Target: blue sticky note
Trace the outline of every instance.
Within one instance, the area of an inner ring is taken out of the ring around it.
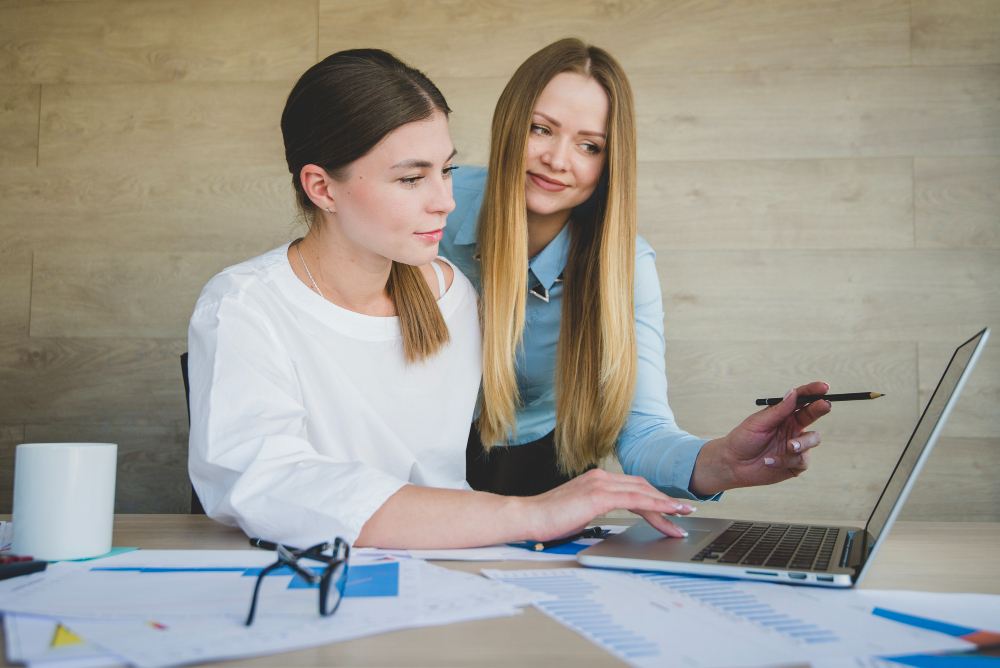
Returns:
[[[543,550],[544,553],[551,554],[575,555],[590,546],[582,543],[571,542]]]
[[[394,562],[351,566],[348,571],[348,578],[345,584],[344,597],[393,597],[398,596],[399,586],[399,562]],[[318,588],[319,584],[312,585],[296,575],[289,584],[289,589],[312,588]]]
[[[581,543],[571,542],[542,550],[540,551],[549,554],[557,554],[574,555],[591,545]],[[535,552],[534,547],[537,543],[536,542],[524,541],[525,542],[507,543],[511,547],[515,547]]]
[[[98,556],[78,559],[62,560],[63,561],[86,561],[103,558],[138,550],[140,548],[134,547],[113,547],[109,552]]]
[[[916,668],[1000,668],[1000,657],[995,657],[972,654],[947,654],[943,655],[918,655],[895,657],[882,657],[887,660]]]
[[[951,636],[958,637],[974,633],[977,629],[947,623],[876,607],[872,614],[878,616],[911,626],[942,633]]]

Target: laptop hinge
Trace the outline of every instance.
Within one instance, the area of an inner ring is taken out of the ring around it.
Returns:
[[[871,551],[871,543],[870,536],[865,530],[859,529],[858,530],[848,531],[840,561],[840,567],[853,569],[855,574],[859,573],[867,558]]]

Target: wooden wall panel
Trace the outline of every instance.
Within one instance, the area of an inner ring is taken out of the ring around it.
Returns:
[[[914,166],[915,192],[915,221],[917,246],[923,248],[983,248],[1000,249],[1000,157],[916,158]]]
[[[980,67],[917,68],[705,74],[640,74],[631,77],[637,103],[640,160],[767,159],[851,157],[893,157],[911,155],[958,156],[1000,155],[1000,66]]]
[[[137,252],[121,254],[88,254],[80,256],[74,254],[42,251],[35,254],[33,284],[37,291],[32,300],[32,337],[41,337],[184,338],[198,296],[209,279],[222,270],[249,258],[246,254]]]
[[[28,332],[31,289],[31,276],[32,256],[29,250],[5,253],[0,252],[0,337],[26,336]]]
[[[186,416],[177,356],[186,349],[186,323],[203,282],[222,268],[299,236],[279,128],[280,113],[295,79],[318,58],[343,47],[376,46],[391,49],[432,75],[452,105],[451,132],[462,164],[486,164],[491,115],[507,79],[524,57],[561,36],[576,35],[609,49],[625,66],[636,94],[639,128],[641,232],[657,252],[664,302],[670,398],[682,426],[706,436],[723,434],[754,409],[752,398],[784,392],[791,383],[821,377],[843,390],[877,389],[889,396],[871,404],[840,406],[817,426],[824,439],[808,474],[785,485],[729,493],[714,511],[864,517],[952,348],[984,325],[1000,326],[1000,38],[1000,0],[766,0],[633,2],[492,0],[390,2],[234,0],[81,0],[72,3],[12,0],[0,9],[0,425],[35,437],[112,439],[124,444],[118,507],[141,511],[185,510],[189,499],[183,468]],[[995,482],[1000,362],[990,346],[909,506],[914,517],[1000,520]]]
[[[171,167],[175,169],[222,168],[233,165],[278,167],[285,164],[279,123],[282,109],[294,81],[252,83],[194,83],[127,85],[121,84],[45,86],[43,90],[39,166],[89,168],[97,165],[114,166],[121,170]]]
[[[449,129],[454,145],[459,152],[456,158],[459,164],[475,164],[484,166],[488,164],[490,127],[492,117],[497,101],[507,82],[505,77],[452,79],[442,78],[434,80],[453,111],[449,120]]]
[[[115,513],[190,513],[190,484],[187,472],[187,424],[182,425],[130,426],[112,425],[27,425],[24,429],[25,442],[109,442],[118,444],[118,460],[116,484]]]
[[[24,428],[19,426],[0,426],[0,513],[8,513],[12,512],[15,451],[17,445],[23,442]]]
[[[0,85],[0,167],[15,166],[34,166],[37,162],[40,86],[34,85]]]
[[[679,427],[704,439],[724,436],[748,416],[761,409],[753,404],[756,398],[783,396],[790,388],[815,380],[830,383],[833,392],[878,391],[887,395],[875,401],[835,405],[832,412],[814,425],[826,444],[837,448],[842,441],[869,438],[892,439],[902,447],[915,425],[917,416],[917,348],[916,344],[827,342],[812,345],[801,341],[681,341],[669,339],[666,357],[669,400]]]
[[[912,161],[908,159],[872,159],[864,160],[827,160],[643,162],[639,166],[639,200],[640,234],[657,250],[773,249],[782,248],[845,249],[912,248],[914,243]]]
[[[993,251],[804,251],[793,253],[769,251],[660,252],[657,265],[664,296],[665,326],[667,340],[707,340],[815,341],[819,342],[850,341],[939,341],[955,347],[985,325],[1000,326],[1000,253]]]
[[[955,407],[944,432],[948,437],[982,439],[997,438],[1000,433],[1000,347],[997,340],[998,329],[995,324],[992,334]],[[942,342],[921,343],[918,366],[921,411],[927,405],[960,340],[952,344]],[[976,331],[969,331],[969,337],[973,335]]]
[[[996,521],[997,511],[1000,506],[1000,488],[997,484],[997,472],[1000,468],[1000,437],[975,439],[957,438],[941,438],[936,445],[900,515],[900,520],[951,521]]]
[[[187,339],[118,339],[73,337],[50,339],[33,338],[29,339],[5,339],[0,345],[0,424],[75,424],[170,425],[187,418],[179,357],[187,348]]]
[[[957,2],[950,0],[912,0],[912,57],[914,65],[1000,64],[1000,3],[996,0],[964,0]]]
[[[212,170],[182,169],[167,166],[124,170],[112,167],[94,169],[62,168],[0,169],[0,251],[22,248],[43,248],[47,251],[93,252],[178,251],[244,252],[248,258],[305,234],[305,227],[297,223],[291,177],[284,165],[258,167],[234,165]]]
[[[979,67],[723,73],[713,74],[636,74],[630,76],[636,97],[640,161],[751,160],[822,158],[893,157],[912,155],[956,156],[961,155],[986,156],[1000,154],[1000,67]],[[493,109],[506,81],[503,77],[479,80],[438,78],[436,82],[455,110],[451,129],[456,143],[470,131],[477,143],[486,144]]]
[[[420,0],[406,3],[383,0],[360,3],[349,0],[320,0],[320,55],[347,48],[376,47],[388,49],[434,76],[510,76],[521,62],[532,53],[561,37],[576,36],[610,50],[629,72],[754,70],[759,69],[816,69],[909,65],[909,5],[902,0],[828,2],[793,0],[724,2],[619,2],[559,0],[538,3],[525,0],[478,2]],[[446,37],[432,27],[446,26]]]
[[[0,82],[73,83],[143,82],[180,80],[247,81],[295,78],[315,62],[316,53],[316,0],[284,0],[278,4],[267,0],[216,0],[207,3],[196,0],[96,0],[59,5],[0,4]]]

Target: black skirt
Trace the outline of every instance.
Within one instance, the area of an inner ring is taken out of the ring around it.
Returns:
[[[474,490],[510,496],[532,496],[546,492],[572,479],[558,470],[553,431],[534,442],[515,446],[494,446],[488,454],[484,449],[475,423],[469,434],[466,457],[467,467],[467,481]]]

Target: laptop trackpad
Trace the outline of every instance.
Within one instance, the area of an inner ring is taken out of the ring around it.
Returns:
[[[682,539],[667,537],[643,520],[628,530],[589,549],[588,554],[658,560],[684,560],[696,553],[716,535],[726,528],[731,521],[712,518],[670,518],[674,522],[690,533],[688,537]]]

